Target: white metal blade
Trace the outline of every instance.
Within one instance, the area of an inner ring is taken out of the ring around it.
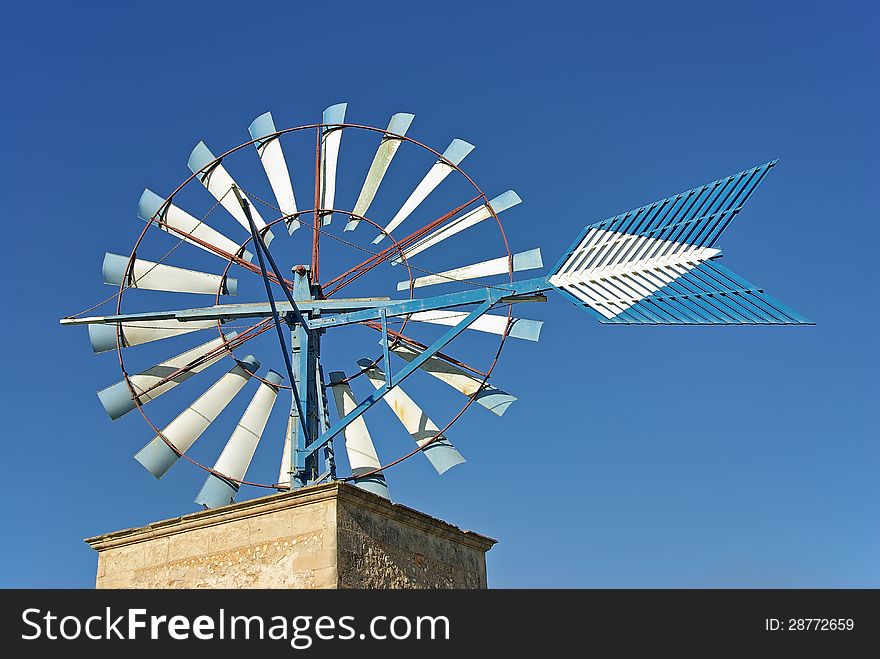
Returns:
[[[264,431],[273,407],[277,399],[278,387],[282,380],[281,375],[270,370],[258,388],[220,455],[212,468],[232,481],[209,474],[194,502],[210,508],[232,503],[239,488],[237,481],[243,480]]]
[[[343,429],[345,447],[355,484],[364,489],[386,498],[390,498],[384,474],[378,470],[381,466],[377,453],[364,419],[360,416]],[[330,381],[336,407],[340,418],[351,412],[357,404],[350,386],[344,381],[345,375],[342,371],[330,372]],[[362,474],[374,472],[364,478],[357,478]]]
[[[402,141],[398,136],[405,135],[414,118],[414,114],[396,113],[391,119],[374,157],[353,211],[354,215],[365,217],[381,183]],[[356,228],[360,220],[353,216],[345,227],[345,231],[350,231]]]
[[[446,310],[436,310],[413,313],[409,318],[414,321],[450,326],[455,326],[468,314],[464,312],[458,312]],[[510,328],[507,335],[513,338],[518,338],[538,342],[543,321],[530,320],[510,317]],[[486,313],[478,318],[467,329],[500,335],[504,335],[508,325],[508,316],[495,315]]]
[[[336,174],[339,151],[343,129],[336,127],[323,129],[321,156],[321,208],[332,209],[335,201],[336,179]],[[345,102],[328,107],[324,112],[322,118],[322,123],[326,125],[331,124],[344,124],[345,113],[347,106]],[[322,225],[328,225],[332,218],[332,213],[322,214]]]
[[[105,253],[102,270],[105,284],[119,286],[124,282],[127,287],[151,290],[217,295],[218,290],[225,295],[235,295],[237,291],[237,279],[172,266],[136,258],[128,272],[129,257],[110,253]]]
[[[413,288],[463,281],[469,281],[480,278],[510,273],[509,265],[512,265],[512,270],[516,272],[543,267],[540,248],[530,250],[512,255],[512,264],[506,256],[437,273],[416,278],[412,282]],[[397,291],[410,290],[410,280],[399,281],[397,285]]]
[[[385,228],[386,233],[390,233],[400,225],[454,169],[452,165],[456,166],[476,147],[460,139],[454,139],[443,153],[443,159],[436,162],[404,203],[394,217]],[[372,242],[376,245],[384,239],[385,234],[379,234]]]
[[[142,405],[158,397],[195,374],[200,372],[231,352],[227,350],[219,350],[216,355],[148,391],[145,390],[197,359],[215,351],[224,343],[232,340],[238,333],[233,331],[184,352],[140,373],[130,376],[131,387]],[[98,392],[98,396],[105,410],[112,419],[117,419],[136,407],[131,391],[124,379]]]
[[[186,452],[233,399],[259,367],[259,362],[250,354],[220,378],[194,402],[181,413],[155,437],[133,457],[157,478],[161,478],[178,459],[180,455]],[[162,436],[173,445],[173,449],[163,440]]]
[[[290,469],[292,434],[292,427],[295,420],[291,415],[288,421],[283,444],[281,461],[279,470],[279,474],[277,482],[279,489],[284,489],[290,487]]]
[[[94,353],[100,353],[116,349],[117,343],[117,334],[120,333],[120,342],[122,347],[128,347],[188,333],[208,328],[217,328],[217,321],[211,320],[184,322],[174,319],[165,320],[110,324],[92,324],[88,326],[90,340]]]
[[[244,212],[235,195],[232,191],[233,186],[238,187],[221,162],[212,167],[204,169],[217,158],[203,142],[199,142],[193,150],[188,161],[188,167],[209,192],[233,217],[246,231],[250,234],[250,225]],[[251,203],[251,212],[255,225],[258,230],[265,228],[266,224],[255,206]],[[268,246],[274,237],[271,231],[267,231],[263,236],[264,243]]]
[[[157,228],[185,241],[216,256],[220,256],[193,238],[208,244],[235,256],[240,250],[240,245],[175,205],[171,204],[156,218],[165,200],[149,189],[145,189],[139,201],[138,210],[138,217],[149,222],[154,216],[159,223],[154,223]],[[252,258],[252,254],[247,251],[243,251],[243,258],[249,262]],[[183,236],[177,233],[173,229],[189,234],[192,238]]]
[[[488,206],[484,205],[470,211],[423,237],[403,251],[402,256],[408,259],[450,237],[487,219],[492,216]],[[512,189],[492,199],[489,203],[496,214],[500,213],[522,202],[520,198]],[[402,261],[401,255],[392,260],[392,264],[396,265]]]
[[[279,137],[274,135],[277,131],[270,111],[266,112],[255,119],[249,127],[249,133],[254,140],[256,149],[278,205],[279,209],[284,216],[291,216],[284,220],[290,234],[300,226],[300,222],[295,216],[297,210],[290,172],[284,156]]]
[[[423,452],[437,472],[441,474],[450,468],[466,461],[445,436],[439,435],[439,429],[425,413],[398,385],[386,394],[383,398],[416,442],[419,447],[425,447]],[[368,378],[375,388],[379,389],[385,385],[385,373],[375,365],[365,371]],[[357,362],[363,368],[369,367],[372,362],[366,358]]]
[[[484,385],[482,378],[467,372],[452,364],[436,357],[431,357],[419,368],[452,387],[468,397],[476,395],[474,401],[499,416],[503,415],[506,409],[518,398],[488,383]],[[409,362],[420,355],[422,351],[400,344],[391,347],[392,352]]]

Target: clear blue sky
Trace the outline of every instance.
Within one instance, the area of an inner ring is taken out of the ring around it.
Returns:
[[[93,392],[118,379],[112,355],[92,356],[84,331],[61,328],[56,321],[110,293],[99,281],[103,251],[126,251],[142,227],[134,208],[145,185],[165,194],[185,177],[188,152],[199,138],[220,150],[245,141],[250,120],[270,108],[281,126],[314,122],[331,102],[349,101],[349,120],[382,125],[394,111],[415,112],[412,135],[440,149],[456,135],[478,145],[464,166],[491,194],[514,187],[526,202],[504,218],[515,250],[540,245],[551,264],[584,225],[774,158],[781,160],[721,241],[725,263],[818,323],[806,328],[603,327],[558,297],[526,311],[546,321],[541,343],[512,344],[497,372],[497,383],[521,397],[502,419],[473,408],[450,435],[469,462],[440,478],[415,460],[388,475],[395,500],[501,540],[489,555],[489,583],[495,587],[776,586],[880,586],[878,484],[876,292],[878,99],[877,10],[868,3],[529,3],[338,3],[319,13],[320,3],[215,3],[19,4],[8,7],[0,32],[3,79],[2,101],[6,315],[3,330],[7,376],[1,384],[5,486],[0,586],[92,586],[96,557],[80,538],[188,512],[202,476],[181,464],[159,484],[130,457],[151,436],[140,418],[109,422]],[[458,264],[495,255],[465,244]],[[407,445],[397,434],[389,458]]]

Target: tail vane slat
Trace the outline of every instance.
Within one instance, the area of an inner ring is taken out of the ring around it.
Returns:
[[[812,324],[809,320],[766,293],[759,287],[744,280],[725,267],[713,262],[706,262],[688,271],[665,287],[641,299],[629,299],[617,301],[624,309],[615,316],[603,318],[602,323],[655,324]]]
[[[808,320],[733,272],[712,261],[722,254],[714,245],[776,162],[768,163],[588,226],[557,264],[547,281],[577,305],[585,309],[603,323],[631,324],[811,324]]]

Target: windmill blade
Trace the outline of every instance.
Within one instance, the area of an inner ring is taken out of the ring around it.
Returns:
[[[442,155],[442,159],[436,162],[404,203],[394,217],[385,228],[385,233],[390,233],[400,225],[455,168],[475,147],[467,142],[459,139],[454,139],[447,148]],[[384,239],[385,234],[380,234],[372,242],[376,245]]]
[[[240,188],[226,170],[223,165],[219,162],[207,169],[208,165],[217,159],[204,142],[199,142],[193,150],[188,161],[188,167],[209,192],[233,217],[249,234],[250,228],[247,217],[235,196],[231,191],[233,186]],[[267,226],[255,206],[251,203],[251,214],[258,231],[263,229]],[[268,247],[274,236],[270,230],[262,234],[264,242]]]
[[[239,488],[238,481],[243,480],[264,431],[273,407],[277,399],[278,387],[282,380],[282,375],[270,370],[261,383],[213,467],[214,471],[227,477],[232,481],[210,473],[195,499],[195,503],[211,508],[233,503]]]
[[[124,379],[98,392],[99,400],[111,419],[115,420],[135,408],[136,404],[132,396],[132,389],[142,405],[156,398],[197,373],[207,368],[231,352],[227,350],[217,350],[236,337],[238,332],[232,331],[189,350],[135,375],[129,376],[131,389]],[[214,356],[164,382],[157,384],[180,369],[210,353]]]
[[[193,293],[215,295],[220,291],[223,295],[237,295],[237,279],[172,266],[136,258],[129,269],[129,257],[107,252],[105,256],[102,269],[104,284],[119,286],[123,284],[129,288],[135,288],[173,292]]]
[[[383,398],[419,446],[424,448],[423,452],[438,473],[442,474],[450,468],[466,461],[445,436],[439,435],[439,429],[417,404],[405,393],[401,387],[397,386],[386,394]],[[366,370],[366,375],[375,388],[379,389],[385,385],[385,373],[367,359],[360,359],[357,364]]]
[[[248,355],[240,362],[218,380],[194,402],[161,431],[161,436],[156,436],[133,457],[157,478],[161,478],[179,458],[184,453],[188,450],[232,400],[259,367],[259,363],[252,355]]]
[[[168,320],[146,321],[126,323],[106,324],[89,324],[88,329],[90,341],[95,354],[117,349],[117,335],[122,348],[129,347],[184,334],[208,328],[217,328],[217,321],[209,320],[182,322],[175,319]]]
[[[399,136],[404,136],[412,123],[415,115],[406,113],[398,113],[393,115],[377,150],[352,213],[358,216],[365,216],[390,165],[402,141]],[[350,221],[346,224],[345,231],[355,230],[360,221],[357,217],[352,217]]]
[[[588,226],[566,252],[547,281],[572,301],[604,323],[643,324],[809,324],[809,321],[726,268],[710,261],[721,254],[713,246],[773,165],[774,161]]]
[[[254,144],[282,215],[289,216],[284,220],[290,235],[301,225],[296,217],[297,211],[296,202],[292,185],[292,179],[283,152],[271,112],[266,112],[255,119],[248,128],[251,138],[257,141]]]
[[[355,485],[390,500],[387,484],[383,472],[379,470],[381,466],[377,453],[364,419],[360,416],[346,426],[343,431],[345,446]],[[357,404],[350,386],[345,380],[344,372],[335,371],[330,373],[331,386],[338,414],[341,418],[353,411]],[[359,476],[370,473],[363,477]]]
[[[296,417],[290,416],[288,420],[282,451],[282,456],[279,471],[279,475],[277,481],[278,489],[286,489],[290,487],[291,450],[293,425]]]
[[[487,313],[478,318],[466,329],[501,335],[506,334],[510,337],[538,342],[543,321],[530,320],[511,317],[508,331],[508,316],[496,315]],[[410,315],[410,319],[414,321],[450,326],[456,326],[468,313],[445,310],[429,311],[417,312]]]
[[[490,207],[498,214],[522,202],[521,198],[511,189],[489,201],[490,202],[470,211],[423,237],[404,250],[401,255],[391,260],[392,265],[398,265],[404,258],[408,259],[441,242],[493,216]]]
[[[338,127],[324,127],[322,135],[321,162],[321,178],[320,182],[321,194],[321,208],[332,209],[335,201],[336,179],[337,164],[343,129]],[[332,124],[343,124],[348,103],[339,103],[326,108],[322,117],[322,123],[326,126]],[[322,213],[322,225],[330,224],[332,217],[332,213]]]
[[[206,243],[230,254],[238,254],[241,248],[237,243],[175,205],[170,203],[164,211],[159,212],[166,200],[149,189],[145,189],[141,196],[138,206],[138,217],[148,222],[155,218],[155,226],[161,230],[185,241],[216,256],[220,256],[200,242]],[[246,261],[251,261],[253,255],[245,250],[242,256]],[[193,237],[180,236],[174,229],[190,235]]]
[[[397,291],[409,290],[412,283],[412,288],[416,288],[453,282],[468,281],[480,278],[504,274],[508,274],[511,269],[515,272],[539,268],[543,267],[540,248],[513,254],[511,260],[506,256],[416,278],[411,283],[409,279],[398,282]]]
[[[483,379],[461,369],[453,364],[436,357],[430,357],[420,368],[468,397],[474,396],[474,401],[497,415],[502,416],[507,409],[518,398],[488,383],[483,384]],[[409,362],[421,354],[423,351],[398,343],[390,348],[391,352]]]

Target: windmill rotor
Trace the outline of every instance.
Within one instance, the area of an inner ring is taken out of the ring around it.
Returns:
[[[604,324],[811,324],[808,320],[721,264],[716,243],[774,165],[774,161],[588,226],[547,274],[531,276],[545,266],[539,247],[512,251],[500,216],[523,201],[512,189],[490,197],[460,168],[475,146],[456,137],[440,152],[410,137],[414,114],[395,113],[384,128],[346,122],[347,103],[327,107],[320,122],[278,130],[271,112],[260,115],[247,127],[251,139],[218,155],[200,141],[187,159],[191,174],[166,197],[146,189],[138,202],[137,215],[145,224],[128,255],[108,251],[102,264],[103,282],[116,288],[114,313],[86,316],[96,307],[61,320],[62,325],[86,325],[94,353],[116,352],[123,379],[97,393],[111,420],[138,409],[153,433],[134,458],[158,479],[182,459],[208,472],[194,501],[209,508],[234,502],[242,485],[282,491],[337,478],[338,449],[342,448],[351,473],[342,478],[383,497],[390,497],[386,470],[420,453],[438,475],[467,461],[447,432],[473,403],[499,417],[518,399],[491,379],[507,339],[539,340],[543,322],[520,315],[519,307],[557,292]],[[397,428],[381,432],[409,442],[405,451],[375,444],[370,428],[376,413]],[[250,475],[274,435],[275,466],[262,479]],[[425,401],[422,392],[436,385],[453,396],[432,395]],[[202,387],[194,398],[186,399],[190,379]],[[153,423],[148,406],[170,421]],[[218,427],[227,416],[235,419],[225,431]],[[462,403],[440,405],[447,396]]]

